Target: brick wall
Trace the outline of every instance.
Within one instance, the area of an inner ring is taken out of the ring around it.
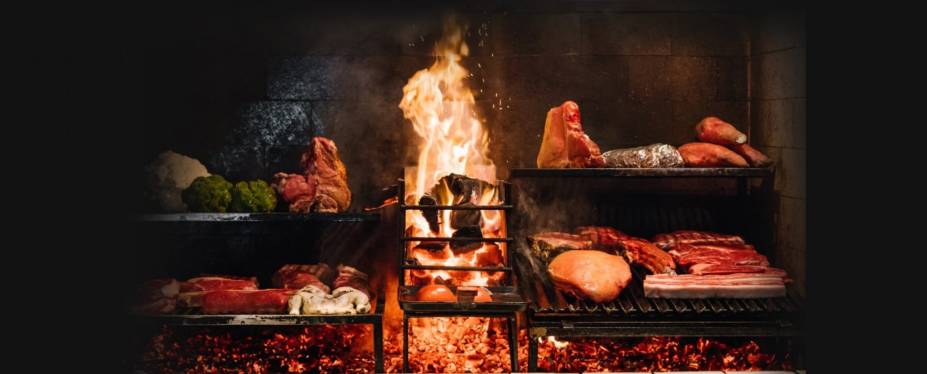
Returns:
[[[805,17],[802,13],[782,11],[764,15],[755,19],[751,52],[751,142],[776,161],[777,170],[775,192],[777,201],[775,262],[786,269],[795,280],[801,292],[805,292],[806,224],[806,110],[807,106],[806,77],[807,48],[805,41]]]

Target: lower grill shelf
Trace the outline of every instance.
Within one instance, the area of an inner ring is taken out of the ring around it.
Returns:
[[[445,312],[449,313],[460,312],[515,312],[524,311],[528,304],[514,287],[486,287],[492,294],[492,302],[466,302],[462,303],[454,302],[425,302],[416,300],[416,294],[420,287],[402,286],[399,292],[399,300],[400,306],[404,311],[419,312]]]

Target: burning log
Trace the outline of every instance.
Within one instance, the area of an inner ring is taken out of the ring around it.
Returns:
[[[478,249],[482,247],[483,243],[478,241],[458,240],[452,240],[450,243],[450,247],[454,254],[458,255]],[[481,229],[478,227],[467,227],[459,229],[452,234],[452,238],[483,238]]]
[[[422,210],[421,213],[428,223],[430,231],[433,233],[439,233],[440,229],[438,218],[438,210]],[[432,206],[437,205],[437,200],[428,194],[421,196],[418,203],[419,205],[428,206]]]
[[[438,182],[432,189],[432,195],[437,196],[442,196],[447,193],[442,192],[447,190],[452,194],[453,198],[447,205],[458,205],[482,200],[485,193],[495,194],[495,186],[485,181],[463,175],[451,173],[441,178]]]

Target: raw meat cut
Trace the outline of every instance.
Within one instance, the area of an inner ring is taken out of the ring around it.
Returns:
[[[133,313],[140,314],[168,314],[173,313],[176,309],[177,300],[174,298],[159,298],[147,302],[134,304],[130,309]]]
[[[604,159],[606,167],[613,168],[673,168],[685,166],[684,160],[676,148],[670,145],[658,143],[639,147],[609,150],[602,155]]]
[[[372,308],[368,295],[358,290],[351,287],[342,287],[336,288],[330,295],[313,285],[308,285],[289,298],[288,302],[289,314],[294,315],[318,315],[348,314],[350,315],[370,312]]]
[[[416,294],[416,300],[428,302],[456,302],[457,299],[454,293],[445,285],[433,285],[422,286]]]
[[[272,186],[278,194],[280,194],[284,201],[289,202],[289,211],[295,213],[304,212],[308,212],[314,201],[318,182],[315,178],[307,180],[305,176],[300,174],[276,173],[272,182]]]
[[[726,274],[749,273],[765,273],[768,268],[767,265],[735,265],[723,263],[698,263],[688,267],[688,274],[701,275],[719,275]]]
[[[678,264],[683,267],[688,267],[698,264],[750,265],[765,266],[769,265],[768,258],[752,249],[732,249],[728,247],[713,245],[697,245],[681,244],[668,252]]]
[[[261,290],[224,290],[208,292],[202,297],[202,313],[207,314],[271,314],[286,313],[289,298],[297,291],[280,289],[263,289]]]
[[[180,293],[222,290],[257,290],[258,286],[256,277],[246,278],[241,278],[222,276],[206,276],[188,279],[180,284]]]
[[[632,264],[636,263],[641,265],[653,274],[675,274],[676,264],[671,256],[648,241],[640,238],[627,237],[619,241],[619,245],[623,248],[623,252]]]
[[[659,247],[665,250],[671,249],[678,244],[716,244],[741,245],[746,243],[740,236],[723,234],[705,231],[683,230],[678,230],[670,233],[658,234],[653,239],[653,243]]]
[[[331,281],[334,275],[334,271],[325,263],[311,265],[305,264],[288,264],[283,266],[276,272],[272,278],[272,284],[274,288],[295,289],[301,289],[310,284],[314,285],[328,293],[330,290],[326,283]]]
[[[548,270],[555,285],[564,292],[579,298],[586,298],[598,303],[609,301],[617,297],[631,280],[631,273],[629,265],[619,256],[595,250],[571,250],[558,255],[548,266]]]
[[[348,209],[351,202],[351,192],[348,186],[346,169],[339,157],[337,147],[332,140],[322,137],[314,137],[311,142],[310,149],[303,153],[300,162],[306,173],[306,180],[316,179],[317,183],[315,198],[311,209],[315,212],[342,212]]]
[[[771,273],[757,273],[753,274],[703,275],[647,275],[644,280],[643,288],[646,297],[657,298],[760,298],[781,297],[785,296],[786,291],[783,279],[779,274]]]
[[[544,232],[533,235],[528,238],[532,253],[539,259],[547,263],[555,257],[564,252],[571,250],[584,249],[590,249],[593,245],[593,241],[584,236],[570,234],[559,232]]]
[[[299,164],[304,174],[275,173],[272,185],[289,205],[289,211],[297,213],[322,212],[332,213],[347,211],[351,201],[351,192],[348,186],[346,169],[339,157],[337,147],[332,140],[322,137],[314,137],[311,141],[308,148],[302,155]]]
[[[766,167],[772,165],[773,162],[766,155],[747,144],[740,144],[727,146],[748,161],[751,166],[756,167]]]
[[[190,279],[181,283],[180,290],[178,297],[178,303],[180,307],[196,308],[202,306],[202,299],[205,294],[212,291],[227,290],[258,290],[257,279],[254,277],[246,278],[223,276],[205,276]]]
[[[334,288],[337,289],[345,287],[349,287],[359,291],[365,294],[369,297],[370,296],[370,292],[368,288],[368,275],[352,267],[344,265],[338,265],[337,269],[338,271],[338,275],[333,284]]]
[[[680,153],[685,161],[686,166],[693,167],[748,167],[749,165],[745,159],[733,151],[723,146],[709,143],[694,142],[682,145],[678,149]]]
[[[582,226],[576,228],[573,232],[591,241],[592,243],[591,247],[601,250],[610,251],[617,254],[622,250],[619,241],[630,236],[614,228],[602,226]],[[586,249],[584,248],[572,248],[575,249]]]
[[[709,116],[705,118],[698,123],[695,129],[699,140],[710,143],[721,145],[729,145],[744,144],[747,140],[747,136],[728,123],[716,117]]]
[[[572,101],[566,101],[561,106],[551,108],[547,114],[542,142],[536,161],[538,168],[574,168],[603,167],[605,163],[598,145],[594,142],[583,132],[578,104]]]

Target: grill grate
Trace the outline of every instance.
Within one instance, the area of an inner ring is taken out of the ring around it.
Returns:
[[[547,314],[583,314],[642,317],[675,316],[699,316],[732,317],[750,315],[778,315],[795,313],[800,310],[799,303],[792,293],[782,298],[748,299],[662,299],[645,297],[643,291],[643,281],[645,274],[637,269],[632,269],[633,279],[615,301],[597,304],[582,300],[575,300],[559,291],[553,284],[543,264],[528,253],[521,245],[513,251],[519,256],[516,269],[521,274],[534,274],[533,277],[521,276],[517,278],[527,282],[534,278],[537,285],[524,284],[521,288],[531,302],[530,308],[537,317]],[[536,292],[539,288],[544,292]]]

